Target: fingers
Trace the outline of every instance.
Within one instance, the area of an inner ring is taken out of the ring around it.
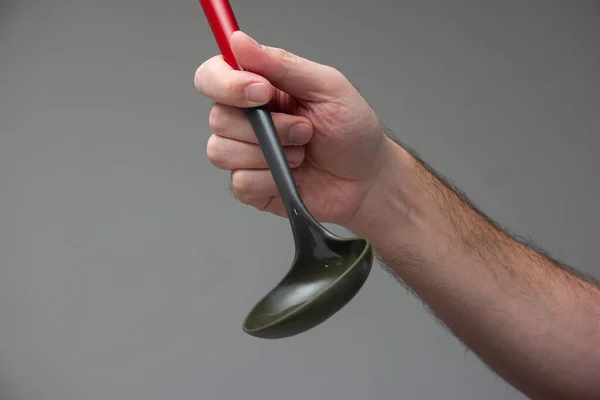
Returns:
[[[295,97],[311,101],[325,101],[340,97],[352,86],[340,72],[333,68],[300,57],[283,49],[266,46],[262,46],[249,36],[241,31],[235,31],[230,38],[230,44],[238,62],[245,71],[253,72],[268,79],[274,86]]]
[[[239,71],[235,70],[225,62],[221,55],[211,58],[202,64],[196,71],[194,78],[194,84],[197,90],[206,96],[218,102],[232,106],[247,108],[267,104],[273,96],[275,90],[268,80],[254,73],[245,71]]]
[[[269,103],[275,92],[275,87],[298,99],[320,102],[338,98],[354,89],[345,77],[336,69],[297,56],[282,49],[262,46],[242,32],[236,31],[231,37],[231,47],[244,71],[236,70],[226,63],[221,55],[213,57],[205,62],[195,71],[194,84],[198,91],[217,102],[238,107],[252,107]]]
[[[253,204],[266,203],[266,200],[278,195],[278,191],[269,169],[247,170],[249,169],[238,169],[231,172],[231,182],[232,190],[238,200],[246,204],[253,201]]]
[[[280,216],[285,216],[285,210],[274,181],[270,172],[268,169],[256,170],[250,170],[240,169],[232,171],[231,178],[231,182],[232,190],[237,199],[244,204],[252,206],[262,211],[268,211]],[[293,174],[297,176],[299,170],[293,170]]]
[[[216,135],[212,135],[209,139],[207,145],[207,155],[212,164],[216,167],[223,170],[248,169],[261,169],[268,168],[266,161],[261,149],[258,145],[226,138]],[[291,168],[294,168],[300,165],[304,159],[305,152],[303,146],[288,146],[284,148],[286,157]]]
[[[249,143],[258,144],[256,136],[244,110],[236,107],[232,107],[217,103],[213,107],[209,115],[209,124],[213,133],[219,136]],[[313,133],[313,126],[308,118],[281,113],[271,113],[274,123],[282,145],[304,145],[310,141]]]

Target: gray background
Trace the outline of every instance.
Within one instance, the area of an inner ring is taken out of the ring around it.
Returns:
[[[4,0],[0,5],[0,396],[1,400],[318,399],[518,399],[523,397],[492,374],[436,322],[421,304],[378,267],[356,299],[326,324],[295,338],[264,342],[241,333],[241,322],[252,304],[283,276],[292,259],[292,238],[286,221],[238,204],[227,189],[229,173],[214,169],[205,156],[210,102],[194,91],[193,74],[198,65],[217,51],[197,0]],[[385,123],[435,167],[462,187],[483,210],[511,229],[531,238],[564,260],[600,278],[599,224],[600,5],[593,1],[334,1],[233,1],[241,26],[261,41],[339,68],[357,85]]]

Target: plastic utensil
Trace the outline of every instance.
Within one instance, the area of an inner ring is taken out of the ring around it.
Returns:
[[[371,270],[374,256],[370,243],[364,238],[342,238],[325,229],[310,213],[300,197],[270,114],[266,106],[246,109],[248,116],[284,204],[295,241],[295,257],[291,267],[281,282],[257,303],[247,316],[243,324],[243,331],[255,337],[273,339],[289,337],[306,331],[322,323],[346,305],[362,287]],[[229,43],[230,35],[239,28],[231,6],[227,0],[199,0],[223,57],[233,69],[243,70],[238,64]]]

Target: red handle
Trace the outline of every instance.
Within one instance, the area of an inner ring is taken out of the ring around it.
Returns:
[[[226,62],[234,69],[243,70],[237,62],[229,43],[229,38],[233,32],[240,30],[230,4],[228,0],[199,0],[203,9],[220,50]]]

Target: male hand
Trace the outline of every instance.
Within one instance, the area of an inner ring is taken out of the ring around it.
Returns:
[[[196,89],[216,102],[210,113],[209,123],[213,133],[207,144],[207,154],[211,162],[220,169],[232,171],[231,180],[233,191],[239,201],[280,216],[287,216],[269,169],[243,108],[268,104],[278,133],[303,200],[310,211],[319,221],[333,223],[348,227],[357,219],[368,217],[377,205],[368,199],[389,159],[389,140],[384,134],[377,116],[351,83],[336,69],[304,59],[281,49],[262,46],[245,34],[238,31],[231,36],[230,43],[237,60],[244,71],[238,71],[229,66],[219,54],[204,62],[197,70],[194,78]]]
[[[582,279],[567,267],[515,240],[496,226],[492,221],[442,179],[427,165],[385,136],[376,115],[355,89],[339,71],[274,48],[264,48],[239,31],[231,36],[231,47],[244,72],[234,70],[218,55],[200,65],[194,78],[197,89],[216,102],[210,114],[210,124],[214,133],[209,140],[207,150],[211,162],[217,167],[232,171],[233,190],[240,201],[284,217],[285,211],[250,124],[241,108],[268,104],[304,201],[311,212],[319,221],[339,224],[370,240],[381,259],[428,307],[440,320],[488,366],[527,396],[534,398],[600,398],[600,385],[596,374],[600,367],[600,352],[597,344],[600,340],[600,290],[594,282]]]

